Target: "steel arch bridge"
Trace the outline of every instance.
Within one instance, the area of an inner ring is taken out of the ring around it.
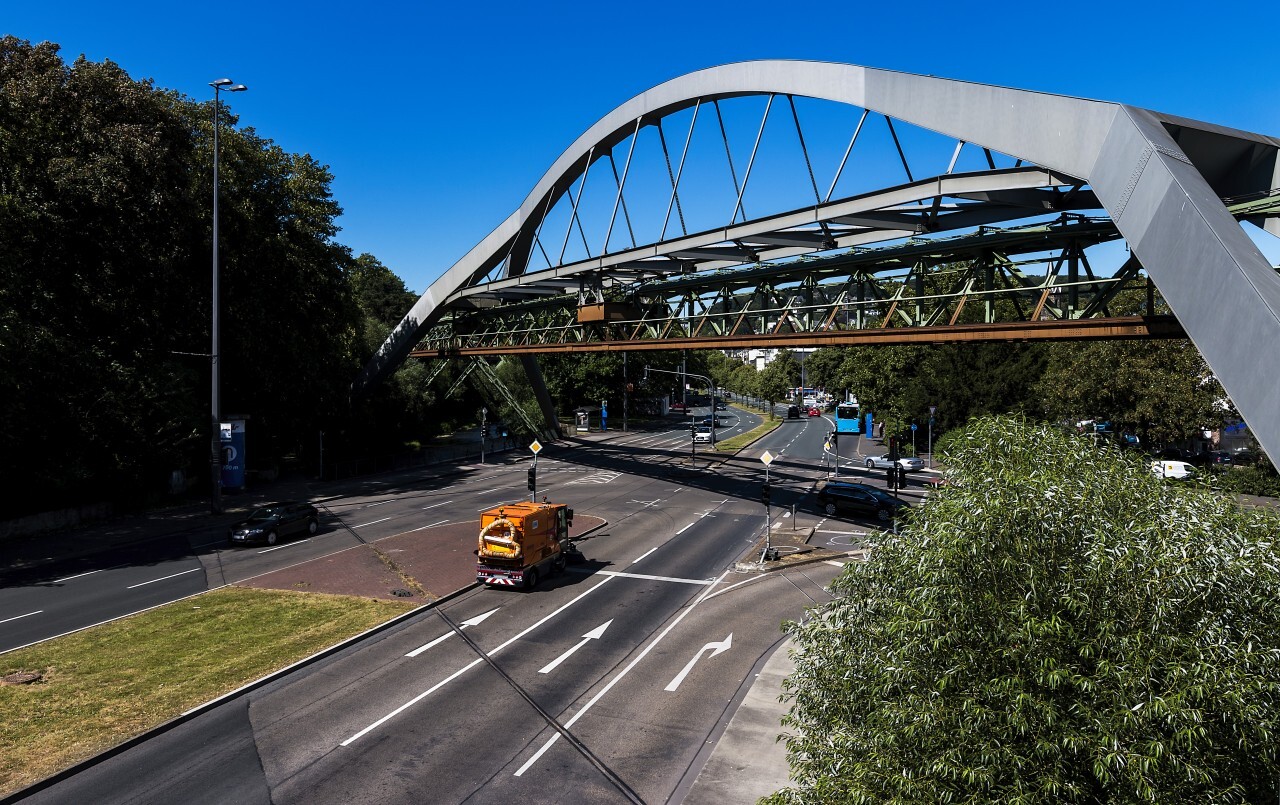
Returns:
[[[533,356],[540,352],[1089,338],[1191,337],[1270,457],[1280,458],[1280,355],[1267,344],[1280,344],[1280,278],[1241,224],[1243,220],[1280,238],[1280,139],[1119,104],[832,63],[760,61],[714,67],[673,79],[625,102],[584,132],[548,169],[517,210],[427,289],[354,383],[359,393],[411,357],[520,354],[551,428],[556,420]]]

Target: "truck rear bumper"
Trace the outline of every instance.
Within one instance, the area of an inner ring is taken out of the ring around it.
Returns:
[[[477,569],[477,581],[492,586],[523,586],[525,582],[525,569],[516,570],[480,565]]]

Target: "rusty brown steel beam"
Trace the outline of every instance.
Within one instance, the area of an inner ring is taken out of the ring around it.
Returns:
[[[1135,316],[1062,321],[1004,322],[922,327],[898,327],[806,333],[787,333],[691,338],[670,338],[636,341],[623,339],[562,344],[513,345],[435,350],[414,350],[411,355],[418,358],[504,355],[536,353],[650,351],[681,349],[729,349],[930,344],[1027,341],[1185,338],[1187,334],[1174,316]]]

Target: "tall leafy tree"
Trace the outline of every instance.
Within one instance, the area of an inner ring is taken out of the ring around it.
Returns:
[[[1112,421],[1116,426],[1138,434],[1144,442],[1156,444],[1177,443],[1195,437],[1201,429],[1221,427],[1234,412],[1225,393],[1190,340],[1163,341],[1115,341],[1055,345],[1050,348],[1048,366],[1037,388],[1045,413],[1057,419],[1093,418]]]
[[[793,785],[768,799],[773,803],[1067,802],[1118,803],[1272,802],[1280,791],[1280,611],[1271,592],[1280,581],[1280,564],[1274,560],[1280,523],[1273,512],[1240,509],[1233,499],[1159,483],[1140,463],[1053,428],[1006,418],[979,419],[952,440],[947,460],[952,483],[931,498],[898,535],[885,534],[867,562],[850,564],[832,587],[839,597],[790,629],[797,642],[797,671],[784,685],[793,707],[786,721]]]

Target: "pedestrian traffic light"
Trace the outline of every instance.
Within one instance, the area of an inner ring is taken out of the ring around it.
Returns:
[[[531,466],[527,472],[527,476],[528,490],[532,492],[536,491],[536,468]]]
[[[766,505],[770,504],[771,490],[771,484],[767,481],[763,483],[761,490],[761,501]]]
[[[887,474],[886,479],[887,487],[892,490],[897,487],[895,485],[897,478],[897,474],[894,467],[890,466],[886,471]]]

